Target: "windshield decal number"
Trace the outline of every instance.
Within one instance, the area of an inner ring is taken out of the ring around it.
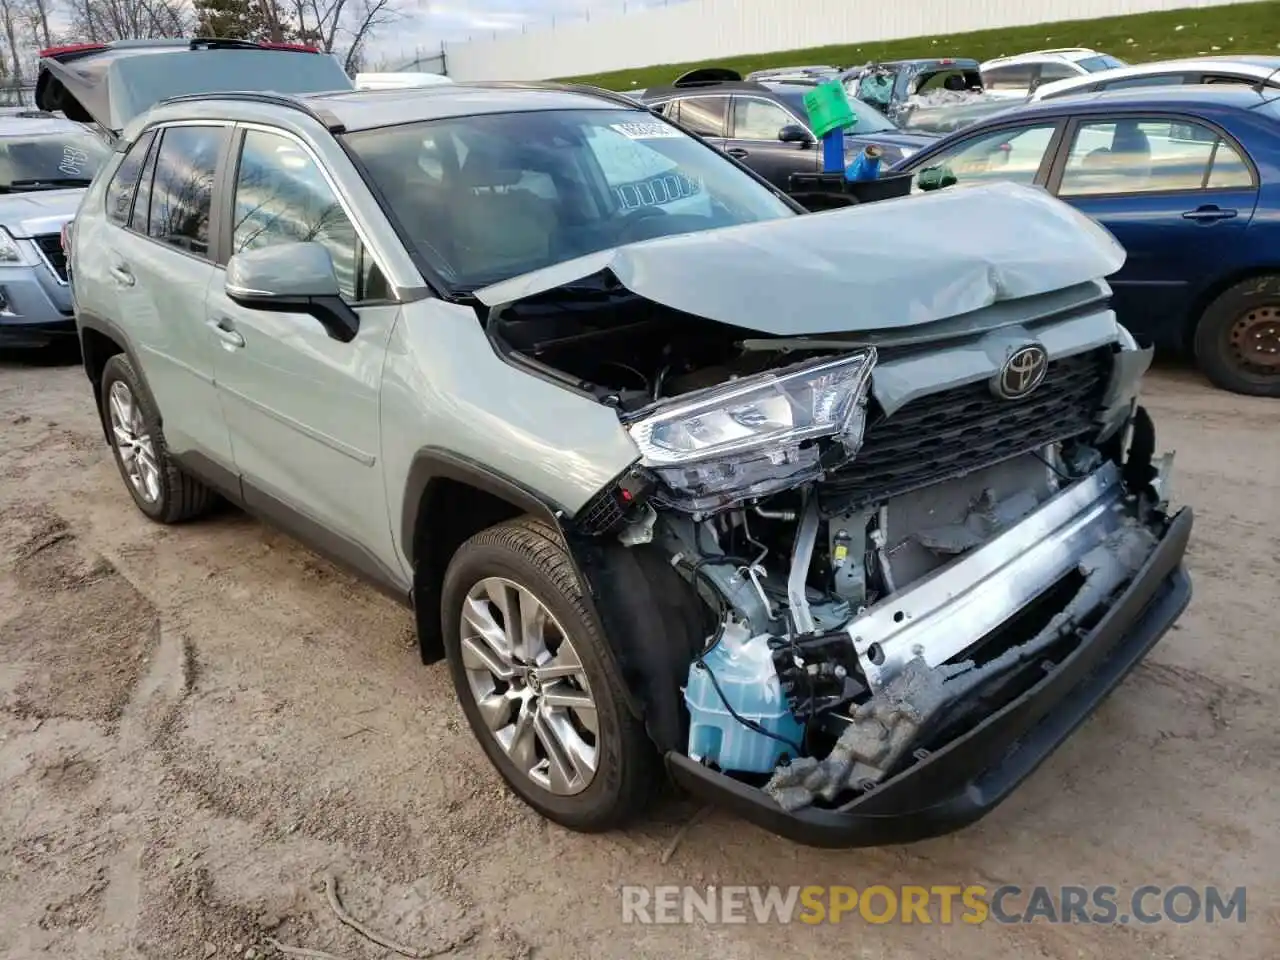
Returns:
[[[59,171],[69,177],[76,178],[82,178],[84,166],[90,159],[89,155],[81,149],[68,145],[63,147],[63,157],[58,167]]]
[[[667,138],[679,139],[685,136],[679,130],[665,123],[658,121],[645,122],[640,121],[614,124],[611,125],[611,129],[631,140],[662,139]]]

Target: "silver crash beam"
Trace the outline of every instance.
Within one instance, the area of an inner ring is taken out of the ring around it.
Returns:
[[[1034,513],[978,549],[878,603],[850,622],[847,628],[871,689],[876,692],[917,657],[933,668],[949,661],[1005,622],[1080,564],[1083,558],[1124,524],[1120,470],[1109,462],[1094,473],[1057,494]]]

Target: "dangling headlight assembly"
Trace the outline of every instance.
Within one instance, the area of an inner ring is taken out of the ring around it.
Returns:
[[[876,353],[872,347],[834,359],[824,359],[745,378],[649,406],[627,419],[627,426],[641,453],[641,465],[654,472],[667,488],[669,505],[692,512],[707,513],[745,499],[766,496],[808,481],[852,458],[861,444],[866,418],[866,405]]]

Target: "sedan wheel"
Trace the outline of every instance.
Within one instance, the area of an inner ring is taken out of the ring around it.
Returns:
[[[505,578],[489,577],[475,584],[467,593],[461,617],[461,658],[470,691],[488,730],[515,767],[538,786],[558,796],[573,796],[588,788],[597,770],[598,711],[580,659],[567,633],[547,607],[528,589]]]

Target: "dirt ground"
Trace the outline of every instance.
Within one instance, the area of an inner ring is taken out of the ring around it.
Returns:
[[[0,365],[0,958],[245,958],[278,956],[272,941],[357,960],[394,956],[341,924],[326,902],[324,877],[333,874],[349,913],[414,949],[467,958],[922,958],[1216,958],[1274,958],[1280,941],[1280,752],[1276,608],[1280,603],[1280,404],[1212,391],[1193,371],[1160,369],[1145,391],[1161,441],[1179,451],[1175,498],[1198,511],[1191,557],[1196,594],[1188,614],[1085,727],[992,816],[957,835],[917,845],[862,851],[819,851],[795,846],[717,812],[694,825],[665,865],[662,856],[695,809],[673,797],[629,833],[585,838],[546,824],[508,795],[469,735],[443,668],[420,665],[408,614],[268,528],[233,511],[179,529],[156,526],[136,512],[108,455],[80,368],[4,355]],[[626,884],[1068,884],[1248,886],[1247,921],[1210,926],[897,926],[622,925],[619,886]]]

